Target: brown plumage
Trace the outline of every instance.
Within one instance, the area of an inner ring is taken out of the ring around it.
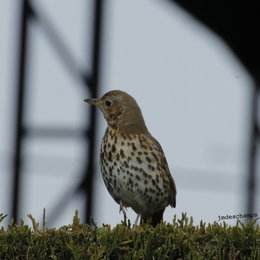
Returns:
[[[176,187],[172,177],[163,151],[159,143],[149,132],[146,126],[140,109],[134,98],[122,91],[114,90],[107,93],[99,99],[86,99],[85,101],[100,108],[108,124],[101,146],[100,162],[103,179],[109,192],[116,202],[120,204],[120,209],[123,206],[132,208],[137,214],[141,215],[141,222],[146,222],[150,217],[152,225],[157,225],[162,219],[165,208],[169,205],[176,207]]]

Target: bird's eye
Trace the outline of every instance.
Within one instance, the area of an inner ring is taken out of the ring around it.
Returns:
[[[105,104],[108,108],[112,103],[111,101],[107,100],[106,99]]]

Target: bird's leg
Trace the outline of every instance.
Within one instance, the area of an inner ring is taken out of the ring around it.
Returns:
[[[140,216],[140,214],[137,214],[136,221],[135,219],[134,227],[138,225],[139,220]]]
[[[127,218],[126,213],[126,208],[123,202],[120,200],[120,204],[119,213],[121,213],[122,211],[124,218],[125,223]]]

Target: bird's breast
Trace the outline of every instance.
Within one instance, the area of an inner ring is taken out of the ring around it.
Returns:
[[[138,213],[144,216],[152,214],[153,209],[165,208],[169,203],[168,185],[169,184],[164,172],[163,166],[160,162],[160,152],[157,146],[142,135],[135,135],[137,134],[127,135],[121,134],[112,129],[108,128],[103,138],[101,146],[101,154],[100,158],[101,170],[106,187],[114,199],[119,203],[120,199],[124,204],[133,208]]]

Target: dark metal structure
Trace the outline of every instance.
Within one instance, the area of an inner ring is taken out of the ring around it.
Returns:
[[[92,211],[93,178],[95,171],[94,160],[97,122],[96,119],[96,111],[94,107],[90,107],[89,114],[85,129],[63,129],[52,127],[41,129],[34,129],[25,125],[25,109],[28,96],[27,81],[28,69],[28,50],[30,34],[29,29],[31,23],[34,22],[38,23],[44,31],[55,50],[71,74],[79,80],[85,87],[87,96],[98,97],[100,73],[101,47],[102,40],[104,4],[104,0],[93,0],[92,44],[91,49],[92,58],[90,71],[85,72],[78,68],[72,56],[60,37],[44,14],[33,6],[33,1],[27,0],[21,0],[21,17],[18,46],[18,63],[16,87],[16,91],[17,95],[15,101],[16,106],[15,123],[15,132],[14,153],[12,165],[13,169],[12,197],[11,206],[12,204],[11,215],[16,222],[19,218],[20,206],[20,198],[22,193],[21,180],[23,176],[23,167],[24,161],[23,152],[25,139],[29,138],[33,135],[39,138],[69,138],[73,136],[77,136],[82,138],[86,144],[88,157],[84,170],[84,178],[80,181],[76,190],[62,197],[61,201],[57,201],[57,206],[49,219],[52,219],[62,211],[62,205],[67,202],[69,196],[83,190],[87,197],[85,213],[85,222],[89,222]],[[249,121],[249,145],[248,154],[247,195],[247,212],[253,214],[256,202],[255,197],[256,188],[257,158],[257,146],[259,137],[258,114],[258,107],[260,79],[260,37],[259,28],[260,6],[259,1],[251,1],[246,3],[234,1],[215,1],[200,0],[196,1],[182,0],[169,0],[167,1],[177,3],[188,11],[198,19],[223,38],[245,66],[254,78],[255,83],[252,87],[252,93],[250,102],[251,106]]]
[[[53,138],[57,137],[62,138],[68,138],[75,136],[83,138],[86,143],[88,157],[84,169],[83,180],[80,180],[79,184],[76,190],[69,195],[71,195],[81,191],[85,192],[86,196],[85,222],[89,222],[92,212],[93,207],[92,203],[93,199],[93,178],[95,171],[94,160],[97,122],[96,117],[96,111],[94,107],[90,107],[89,114],[85,129],[64,129],[52,127],[45,129],[35,129],[25,125],[25,109],[28,96],[27,81],[28,69],[28,49],[30,42],[29,27],[32,22],[38,23],[44,31],[52,45],[71,74],[79,80],[85,86],[86,92],[86,96],[94,97],[98,96],[100,72],[101,48],[102,38],[104,5],[103,0],[93,0],[93,22],[92,26],[91,67],[90,71],[86,72],[81,71],[76,65],[72,56],[60,37],[44,14],[35,8],[30,0],[23,0],[21,4],[21,17],[18,46],[18,65],[16,86],[17,94],[15,102],[16,106],[15,123],[15,132],[14,155],[12,164],[13,168],[12,199],[11,203],[12,207],[11,211],[11,215],[16,223],[18,221],[21,203],[20,198],[22,193],[21,180],[23,176],[23,165],[25,159],[23,155],[24,147],[24,141],[31,136],[42,138]],[[69,198],[64,195],[62,201],[57,201],[58,210],[51,214],[53,216],[60,213],[62,203],[66,203]]]
[[[233,51],[252,76],[254,80],[251,91],[250,104],[251,104],[248,124],[249,126],[248,169],[245,189],[247,196],[246,209],[248,213],[255,213],[256,201],[256,196],[257,168],[258,144],[259,140],[258,109],[260,85],[260,35],[259,30],[260,2],[256,0],[253,0],[249,2],[239,1],[223,1],[215,0],[211,1],[203,0],[192,1],[186,0],[169,0],[167,1],[177,3],[209,28],[219,35]]]

